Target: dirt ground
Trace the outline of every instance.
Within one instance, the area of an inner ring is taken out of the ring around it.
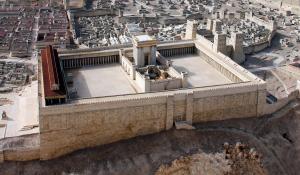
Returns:
[[[225,174],[252,174],[259,175],[264,174],[277,175],[297,175],[300,170],[300,111],[299,107],[292,109],[292,104],[273,115],[257,118],[231,120],[216,122],[212,122],[196,125],[196,130],[172,130],[151,135],[139,137],[132,139],[98,147],[77,151],[73,153],[53,160],[45,161],[11,162],[0,164],[0,175],[41,175],[50,174],[75,175],[79,174],[90,175],[113,175],[156,174],[161,166],[170,167],[176,161],[191,159],[190,163],[194,163],[198,164],[199,174]],[[241,166],[240,161],[225,160],[224,154],[224,146],[225,141],[234,146],[238,142],[248,145],[250,148],[254,148],[261,157],[261,161],[247,166]],[[166,170],[164,174],[176,175],[173,173],[169,173]],[[189,164],[183,164],[182,167],[187,168]],[[203,171],[202,167],[206,167],[207,169]],[[205,165],[209,165],[210,169]]]
[[[161,165],[155,175],[241,175],[266,175],[266,172],[261,163],[261,156],[256,152],[254,148],[250,148],[246,145],[239,142],[234,145],[224,144],[224,153],[197,153],[190,156],[181,157],[175,160],[169,165]]]

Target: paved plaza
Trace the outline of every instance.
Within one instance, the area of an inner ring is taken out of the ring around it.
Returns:
[[[120,64],[111,64],[107,65],[103,65],[70,70],[73,74],[73,82],[74,80],[73,86],[76,88],[78,97],[81,98],[86,98],[106,96],[120,95],[127,94],[131,94],[136,93],[135,89],[131,84],[127,77],[126,73],[121,68]]]
[[[18,92],[6,93],[0,95],[0,100],[7,99],[9,102],[3,105],[0,105],[0,111],[5,111],[7,115],[7,119],[2,119],[0,122],[0,139],[9,137],[13,137],[23,135],[38,133],[39,131],[38,124],[39,126],[38,115],[38,100],[37,96],[38,88],[38,81],[33,81],[31,85],[24,86],[22,90]]]
[[[229,84],[233,82],[231,81],[221,73],[214,68],[203,60],[200,56],[196,55],[183,55],[185,56],[180,56],[172,57],[173,65],[175,69],[179,72],[188,72],[188,79],[189,87],[194,87],[211,86],[225,84]]]

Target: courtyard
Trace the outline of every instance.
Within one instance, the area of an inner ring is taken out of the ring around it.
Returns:
[[[188,74],[188,83],[189,87],[197,87],[210,86],[234,83],[202,59],[201,58],[200,56],[196,55],[185,55],[183,56],[177,56],[170,58],[172,59],[174,68],[179,72],[187,72]]]
[[[128,77],[119,64],[107,64],[107,65],[79,68],[81,69],[73,69],[69,71],[73,74],[73,87],[76,88],[78,98],[88,98],[97,97],[109,96],[129,94],[137,93],[135,89],[131,84]]]

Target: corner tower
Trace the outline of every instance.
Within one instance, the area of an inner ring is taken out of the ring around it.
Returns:
[[[194,20],[189,20],[187,21],[186,32],[185,39],[194,39],[196,38],[197,30],[197,22]]]
[[[220,33],[215,33],[214,36],[214,40],[213,47],[214,51],[223,53],[223,54],[227,55],[226,37],[226,34]]]
[[[245,60],[245,55],[243,49],[243,33],[237,32],[233,32],[231,35],[231,44],[233,49],[232,54],[232,58],[235,62],[239,64],[244,62]]]

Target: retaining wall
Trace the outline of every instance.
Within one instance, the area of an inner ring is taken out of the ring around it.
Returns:
[[[134,137],[139,135],[143,135],[160,132],[171,128],[174,120],[185,120],[191,122],[198,122],[220,120],[232,118],[258,116],[259,112],[257,106],[260,100],[258,86],[249,82],[220,86],[210,87],[163,92],[101,98],[89,99],[85,99],[74,101],[70,104],[44,107],[40,108],[40,159],[51,159],[79,149],[96,146]]]

